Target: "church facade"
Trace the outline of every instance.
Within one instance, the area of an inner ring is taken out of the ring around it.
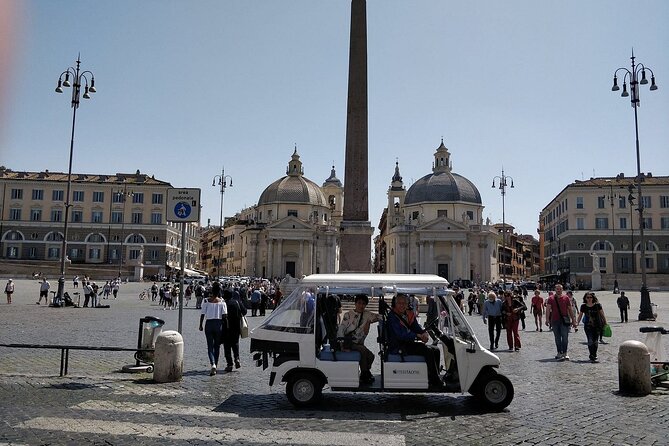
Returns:
[[[261,194],[257,204],[240,212],[231,223],[229,218],[224,229],[224,239],[236,241],[233,249],[224,246],[225,257],[222,266],[222,274],[231,275],[274,277],[300,277],[311,274],[337,272],[339,257],[338,233],[342,218],[343,200],[343,187],[333,167],[329,178],[320,186],[306,177],[296,148],[286,168],[286,175],[271,183]]]
[[[442,142],[434,154],[434,160],[431,173],[422,177],[407,190],[403,183],[397,162],[388,192],[388,206],[384,211],[379,227],[380,233],[375,242],[375,268],[378,272],[395,273],[424,273],[437,274],[451,281],[459,279],[476,281],[497,279],[497,234],[489,221],[483,222],[482,214],[484,209],[479,191],[471,181],[453,172],[449,152]]]

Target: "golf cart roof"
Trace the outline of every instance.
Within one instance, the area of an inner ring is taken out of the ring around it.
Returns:
[[[413,290],[439,288],[445,289],[448,285],[448,281],[440,276],[425,274],[382,274],[360,273],[340,273],[338,274],[317,274],[304,277],[300,282],[300,286],[312,286],[320,288],[326,287],[333,288],[364,289],[377,288],[404,290]]]

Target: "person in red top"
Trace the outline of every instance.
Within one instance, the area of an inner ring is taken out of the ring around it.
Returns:
[[[535,331],[542,331],[542,321],[544,304],[544,300],[541,296],[539,290],[535,290],[534,295],[531,300],[531,311],[534,316],[534,318],[536,329]]]
[[[569,356],[567,354],[569,329],[572,327],[577,328],[576,321],[571,302],[568,296],[564,294],[562,285],[558,284],[555,287],[555,294],[548,298],[546,309],[546,325],[551,328],[554,334],[557,351],[555,358],[560,361],[569,360]]]

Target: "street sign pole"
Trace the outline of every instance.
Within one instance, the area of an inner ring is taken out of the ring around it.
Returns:
[[[167,192],[167,216],[166,220],[169,222],[182,222],[181,241],[181,250],[180,265],[181,273],[179,297],[178,332],[182,332],[184,290],[186,244],[186,225],[190,222],[199,222],[200,218],[200,189],[191,188],[183,189],[170,188]]]

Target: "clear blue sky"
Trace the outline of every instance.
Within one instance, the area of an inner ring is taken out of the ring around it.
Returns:
[[[59,74],[81,54],[83,68],[94,71],[98,93],[80,107],[77,116],[74,171],[88,173],[146,172],[179,187],[202,188],[203,222],[218,223],[220,194],[210,183],[223,165],[235,182],[225,195],[226,216],[255,203],[266,185],[282,176],[296,143],[308,178],[320,184],[328,177],[332,162],[343,179],[350,1],[346,0],[78,1],[38,1],[0,0],[5,15],[11,13],[11,52],[0,63],[0,79],[6,79],[0,93],[0,163],[14,170],[67,171],[71,116],[68,96],[53,93]],[[452,155],[453,169],[478,185],[485,207],[484,216],[501,222],[501,195],[490,183],[503,167],[516,186],[506,194],[506,220],[520,232],[536,235],[539,211],[569,182],[594,176],[635,175],[634,121],[629,101],[610,91],[614,69],[629,65],[632,46],[639,61],[655,70],[659,91],[642,90],[639,114],[642,170],[665,176],[669,165],[669,1],[662,0],[633,2],[608,0],[522,1],[368,0],[370,220],[377,226],[397,157],[406,186],[431,171],[432,156],[442,136]]]

